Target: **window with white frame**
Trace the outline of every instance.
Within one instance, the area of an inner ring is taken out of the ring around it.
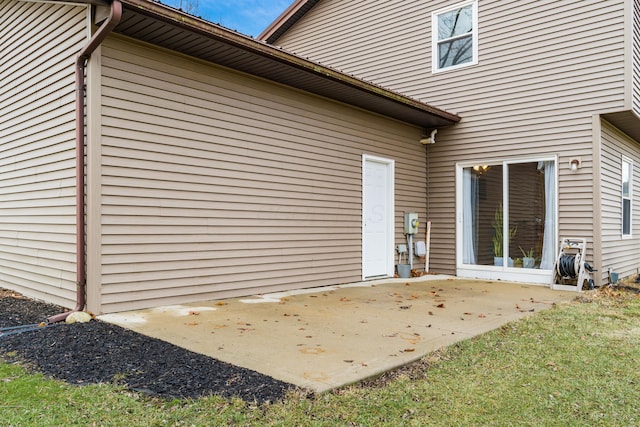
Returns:
[[[432,13],[432,44],[433,72],[441,71],[471,65],[477,63],[477,1],[456,4],[455,6]]]
[[[633,185],[632,186],[633,178],[633,163],[631,159],[624,157],[622,159],[622,177],[621,181],[622,191],[622,237],[630,237],[632,234],[632,207]]]

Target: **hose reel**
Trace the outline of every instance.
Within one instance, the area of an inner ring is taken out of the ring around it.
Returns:
[[[576,255],[571,255],[563,254],[558,258],[557,269],[558,273],[563,277],[569,277],[567,278],[577,279],[578,274],[580,267],[580,254]]]
[[[581,291],[585,282],[589,289],[594,289],[594,282],[589,273],[595,271],[589,264],[585,262],[586,240],[578,238],[563,238],[561,242],[559,253],[554,266],[554,276],[551,285],[551,289],[569,289]]]

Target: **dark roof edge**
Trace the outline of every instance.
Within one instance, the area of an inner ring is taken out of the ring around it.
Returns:
[[[103,6],[107,7],[110,5],[110,1],[106,0],[17,0],[22,2],[45,3],[49,3],[56,4],[54,3],[67,4],[82,4],[86,5],[89,4],[97,6]]]
[[[320,0],[295,0],[291,5],[268,26],[262,33],[258,35],[257,39],[268,43],[273,44],[276,40],[302,17],[306,13],[305,8],[309,9]]]
[[[407,107],[435,115],[452,124],[459,122],[460,117],[422,102],[374,84],[340,72],[333,69],[297,56],[242,34],[193,16],[189,15],[165,5],[147,0],[120,0],[123,4],[136,9],[139,13],[143,13],[168,22],[191,31],[195,31],[210,37],[222,40],[227,43],[262,56],[328,79],[339,82],[365,92],[392,100]]]

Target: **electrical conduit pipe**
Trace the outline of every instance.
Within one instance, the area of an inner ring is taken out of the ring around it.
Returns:
[[[95,50],[113,30],[118,24],[122,17],[122,5],[119,0],[113,0],[111,4],[110,16],[105,20],[78,54],[75,64],[76,106],[76,219],[76,277],[77,283],[75,308],[70,311],[52,316],[47,319],[47,323],[53,323],[64,321],[72,312],[81,311],[86,307],[86,267],[85,244],[85,194],[84,163],[85,151],[84,147],[85,139],[85,73],[86,65],[91,55]]]

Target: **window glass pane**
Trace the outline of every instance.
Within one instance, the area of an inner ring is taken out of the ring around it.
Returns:
[[[439,68],[443,68],[473,61],[473,45],[471,36],[467,36],[451,41],[439,43],[438,50]]]
[[[509,198],[508,221],[512,234],[508,240],[509,256],[514,262],[514,267],[539,268],[543,250],[546,216],[545,175],[544,162],[514,163],[508,166],[509,188]]]
[[[498,235],[498,240],[494,246],[494,227],[495,217],[502,203],[503,193],[502,165],[489,166],[485,165],[480,165],[463,169],[463,263],[467,264],[488,265],[494,265],[494,248],[497,254],[502,254],[502,246]]]
[[[631,235],[631,200],[627,199],[623,199],[623,210],[622,227],[622,231],[623,235]]]
[[[631,164],[628,162],[623,161],[622,164],[622,187],[623,197],[630,197],[630,182],[631,168]]]
[[[621,171],[622,175],[622,234],[625,236],[630,236],[632,232],[631,228],[632,214],[632,194],[633,190],[632,185],[632,162],[623,159]]]
[[[473,30],[473,12],[472,5],[469,5],[462,8],[444,13],[438,15],[438,40],[442,40],[469,33]]]

